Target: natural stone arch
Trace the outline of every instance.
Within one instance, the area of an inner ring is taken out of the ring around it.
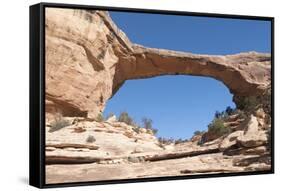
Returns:
[[[211,77],[223,82],[230,90],[234,97],[236,103],[241,97],[250,96],[260,96],[270,88],[271,76],[271,55],[267,54],[252,52],[224,56],[202,55],[188,53],[168,50],[148,48],[143,46],[131,43],[124,33],[116,26],[109,16],[108,12],[100,11],[92,11],[50,8],[46,10],[46,104],[47,112],[58,110],[65,114],[71,107],[71,116],[77,116],[86,115],[90,118],[96,117],[98,113],[103,111],[107,100],[112,97],[125,81],[131,79],[148,78],[163,75],[175,75],[179,74]]]

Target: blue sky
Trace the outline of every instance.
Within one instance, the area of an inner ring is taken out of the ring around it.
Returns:
[[[163,76],[146,79],[136,80],[130,80],[126,82],[107,104],[104,112],[105,116],[111,112],[118,114],[123,111],[127,111],[139,124],[143,116],[153,119],[153,127],[158,129],[157,136],[177,138],[190,138],[195,130],[206,130],[208,125],[213,118],[215,111],[223,111],[227,106],[236,107],[232,101],[232,96],[226,86],[221,82],[211,78],[192,76]],[[217,54],[221,55],[238,53],[247,51],[270,52],[270,21],[261,21],[199,17],[134,13],[116,12],[109,12],[112,18],[118,26],[125,32],[132,42],[151,47],[168,49],[203,54]]]

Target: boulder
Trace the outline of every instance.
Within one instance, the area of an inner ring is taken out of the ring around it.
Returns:
[[[259,131],[254,134],[249,134],[249,133],[245,135],[239,136],[237,139],[237,140],[242,146],[247,147],[255,147],[259,146],[264,145],[268,142],[268,139],[266,131]]]
[[[255,113],[256,117],[260,118],[265,119],[265,115],[266,115],[263,109],[261,108],[259,108]]]
[[[140,133],[147,133],[147,129],[143,128],[140,128],[138,129]]]
[[[198,135],[194,135],[190,140],[192,142],[199,142],[201,140],[202,136],[202,134]]]
[[[151,134],[149,135],[154,135],[154,134],[153,130],[149,129],[146,129],[146,133]]]
[[[116,122],[117,122],[117,117],[114,115],[110,117],[105,121],[109,123]]]
[[[224,151],[228,149],[237,144],[237,137],[238,137],[242,135],[243,135],[243,131],[236,131],[232,133],[225,137],[219,145],[219,147],[220,151]]]
[[[244,147],[255,147],[263,145],[267,143],[268,139],[266,131],[260,130],[259,129],[258,125],[258,121],[256,117],[252,115],[251,115],[245,130],[244,133],[237,137],[237,142]]]

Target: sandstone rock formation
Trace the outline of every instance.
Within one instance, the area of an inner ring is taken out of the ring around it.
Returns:
[[[241,172],[249,171],[271,170],[270,144],[271,120],[271,102],[270,98],[271,88],[271,55],[253,52],[222,56],[216,55],[202,55],[145,47],[132,43],[126,36],[114,23],[107,12],[73,9],[46,8],[46,130],[46,183],[54,183],[118,179],[167,176],[179,176],[189,174]],[[177,75],[179,74],[211,77],[223,82],[233,94],[235,103],[245,116],[238,114],[228,116],[223,125],[231,129],[227,134],[218,136],[208,132],[199,134],[184,142],[164,144],[155,137],[152,130],[141,128],[136,131],[136,127],[120,122],[113,116],[106,120],[98,120],[97,116],[104,110],[107,101],[115,94],[125,81],[130,79],[149,78],[162,75]]]
[[[271,166],[271,160],[268,145],[268,139],[261,141],[254,137],[250,144],[240,145],[240,136],[246,136],[247,144],[249,140],[248,133],[252,132],[252,129],[256,129],[258,124],[251,122],[256,119],[252,115],[242,130],[237,130],[227,136],[200,145],[192,138],[179,144],[169,143],[165,146],[161,145],[156,137],[147,131],[140,130],[135,131],[135,127],[114,120],[101,122],[93,121],[86,118],[65,118],[70,121],[69,125],[56,131],[50,131],[51,126],[46,127],[46,178],[47,183],[53,183],[117,179],[168,176],[178,176],[190,174],[219,173],[239,172],[263,170],[270,170]],[[82,128],[86,131],[78,132],[72,130],[76,128]],[[95,138],[93,142],[87,142],[89,135]]]
[[[114,23],[107,12],[101,11],[74,10],[70,9],[48,8],[46,11],[46,105],[47,117],[51,114],[59,112],[66,116],[77,116],[95,118],[104,108],[106,103],[118,90],[126,80],[131,79],[148,78],[163,75],[177,75],[179,74],[211,77],[221,81],[225,84],[234,95],[234,101],[238,103],[244,96],[262,96],[266,90],[270,88],[271,74],[271,55],[253,52],[222,56],[200,55],[182,52],[144,47],[131,42],[126,36]]]
[[[75,123],[69,123],[72,124],[56,131],[50,131],[50,126],[46,126],[46,160],[47,164],[78,164],[112,160],[116,158],[121,159],[128,156],[132,153],[141,153],[142,151],[149,152],[162,150],[157,144],[158,142],[156,137],[146,132],[141,131],[137,133],[135,132],[133,127],[121,122],[110,122],[106,121],[104,122],[88,121],[84,119],[76,120],[72,118],[67,118]],[[94,136],[94,141],[89,143],[86,139],[90,136]],[[73,130],[77,128],[82,128],[86,131],[78,132]]]

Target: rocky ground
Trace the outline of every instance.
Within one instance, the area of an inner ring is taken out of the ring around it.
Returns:
[[[52,183],[75,182],[134,178],[168,176],[178,176],[192,174],[242,172],[249,171],[270,170],[271,167],[270,152],[268,145],[268,129],[261,126],[262,117],[257,112],[256,116],[252,115],[242,122],[234,115],[230,117],[226,123],[231,124],[234,129],[232,133],[204,143],[200,145],[198,143],[200,136],[195,136],[191,139],[182,143],[177,144],[173,143],[165,144],[160,143],[157,138],[153,135],[152,131],[141,128],[140,131],[136,131],[134,127],[118,121],[113,117],[103,122],[98,122],[90,119],[69,117],[62,119],[68,123],[66,127],[54,131],[49,123],[46,127],[46,183]]]

